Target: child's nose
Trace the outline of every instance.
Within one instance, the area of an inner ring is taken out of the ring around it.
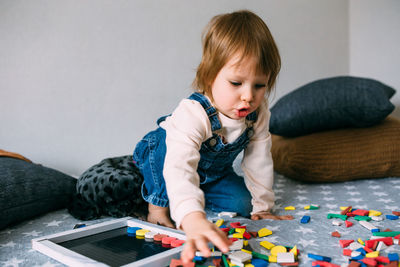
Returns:
[[[242,89],[244,89],[241,95],[241,100],[247,102],[251,102],[253,99],[253,93],[252,88],[248,87],[244,88]]]

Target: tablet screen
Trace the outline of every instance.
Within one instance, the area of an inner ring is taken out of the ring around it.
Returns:
[[[161,242],[155,242],[152,240],[148,241],[144,239],[140,239],[135,236],[128,236],[126,227],[116,229],[89,236],[60,243],[58,244],[62,246],[85,256],[112,266],[119,266],[134,262],[142,259],[168,250],[170,248],[161,244]]]

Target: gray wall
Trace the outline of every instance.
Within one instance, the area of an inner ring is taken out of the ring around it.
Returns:
[[[319,78],[350,73],[350,64],[349,11],[349,3],[344,0],[311,0],[303,1],[281,0],[240,1],[236,0],[214,1],[177,0],[163,1],[153,0],[131,1],[82,0],[78,1],[34,1],[0,0],[0,148],[20,153],[36,162],[77,176],[91,165],[106,157],[130,154],[138,140],[147,132],[155,127],[155,120],[161,115],[171,112],[179,100],[191,92],[191,83],[201,55],[200,34],[211,17],[217,14],[244,8],[255,11],[267,22],[280,48],[283,64],[272,103],[288,92],[303,84]],[[394,25],[385,25],[390,28],[394,31]]]
[[[394,87],[398,91],[390,100],[397,106],[393,114],[400,119],[400,21],[400,0],[385,0],[381,1],[373,0],[351,0],[350,5],[350,74],[353,75],[375,78]]]

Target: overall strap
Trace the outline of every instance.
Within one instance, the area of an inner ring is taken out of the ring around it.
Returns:
[[[258,115],[257,116],[257,111],[253,111],[253,112],[246,116],[246,120],[252,122],[252,123],[256,122]]]
[[[221,129],[221,124],[218,118],[217,114],[217,110],[215,109],[204,95],[196,92],[191,95],[188,99],[194,100],[199,102],[202,106],[206,112],[211,124],[211,127],[213,132],[217,130]]]

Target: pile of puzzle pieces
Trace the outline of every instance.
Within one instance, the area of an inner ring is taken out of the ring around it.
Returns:
[[[340,239],[339,243],[343,250],[343,255],[348,256],[350,263],[348,266],[354,267],[361,266],[375,266],[379,267],[384,266],[396,267],[400,266],[399,255],[396,253],[385,253],[385,250],[390,246],[399,245],[400,231],[393,231],[389,229],[383,231],[369,221],[382,221],[384,218],[381,212],[373,210],[354,209],[351,206],[347,207],[342,207],[340,214],[328,214],[326,218],[331,219],[335,218],[332,222],[332,224],[339,226],[344,222],[346,228],[353,226],[355,222],[350,221],[351,218],[356,221],[372,234],[368,240],[363,240],[359,237],[356,242],[354,239]],[[388,214],[384,217],[389,220],[398,220],[399,218],[400,212],[393,211],[392,214]],[[332,236],[341,237],[340,233],[336,231],[332,233]]]
[[[239,222],[232,222],[226,225],[223,219],[219,219],[215,223],[221,230],[227,234],[233,245],[229,246],[230,252],[225,255],[218,251],[212,251],[212,261],[215,267],[223,266],[225,267],[229,266],[262,267],[266,267],[271,262],[278,263],[284,266],[298,266],[298,260],[297,256],[299,252],[296,246],[292,247],[288,247],[280,245],[276,245],[264,240],[259,242],[259,245],[270,251],[269,255],[251,250],[250,246],[248,246],[248,240],[254,238],[262,238],[273,234],[272,231],[266,228],[261,228],[256,232],[248,230],[246,225],[243,225]],[[192,263],[188,265],[184,265],[178,260],[172,260],[170,266],[203,266],[205,259],[198,251]],[[234,213],[223,212],[218,215],[223,216],[227,216],[234,217]]]
[[[168,248],[173,248],[178,247],[183,245],[185,241],[179,239],[175,237],[169,236],[165,234],[161,234],[157,232],[152,231],[138,227],[128,227],[127,230],[127,235],[130,236],[134,236],[138,239],[144,239],[149,242],[153,241],[161,243],[162,246]]]
[[[329,213],[326,217],[336,226],[351,227],[357,222],[370,232],[372,236],[368,239],[364,240],[360,238],[356,241],[352,239],[339,239],[339,244],[343,249],[343,255],[348,256],[349,260],[347,264],[341,264],[345,266],[355,267],[360,266],[364,267],[372,266],[381,267],[385,266],[390,267],[400,267],[399,255],[396,253],[385,253],[385,249],[391,246],[399,245],[400,232],[387,229],[382,231],[377,227],[373,225],[370,221],[380,221],[386,218],[388,220],[399,220],[400,212],[394,211],[390,214],[383,216],[381,212],[373,210],[354,209],[351,206],[347,207],[341,207],[341,212],[337,214]],[[214,266],[242,266],[249,267],[268,266],[269,263],[277,263],[282,266],[295,266],[299,265],[298,255],[300,253],[296,246],[290,247],[273,244],[265,240],[259,242],[259,245],[269,251],[269,253],[260,253],[253,251],[248,245],[248,240],[252,238],[260,238],[271,235],[273,232],[265,228],[259,229],[257,232],[249,231],[246,226],[238,222],[232,222],[228,224],[222,219],[218,219],[215,223],[222,231],[226,232],[232,243],[229,253],[225,255],[218,251],[212,253]],[[332,259],[329,257],[308,253],[307,257],[312,260],[312,266],[335,267],[341,266],[331,263]],[[204,266],[204,259],[199,252],[193,262],[189,266]],[[312,216],[303,216],[299,223],[308,223]],[[320,209],[318,205],[313,204],[303,209],[314,210]],[[336,230],[331,236],[340,238],[341,234]],[[184,266],[179,264],[179,260],[172,260],[176,263],[169,266]],[[290,206],[284,210],[294,210],[296,207]],[[233,213],[229,215],[233,218]]]

